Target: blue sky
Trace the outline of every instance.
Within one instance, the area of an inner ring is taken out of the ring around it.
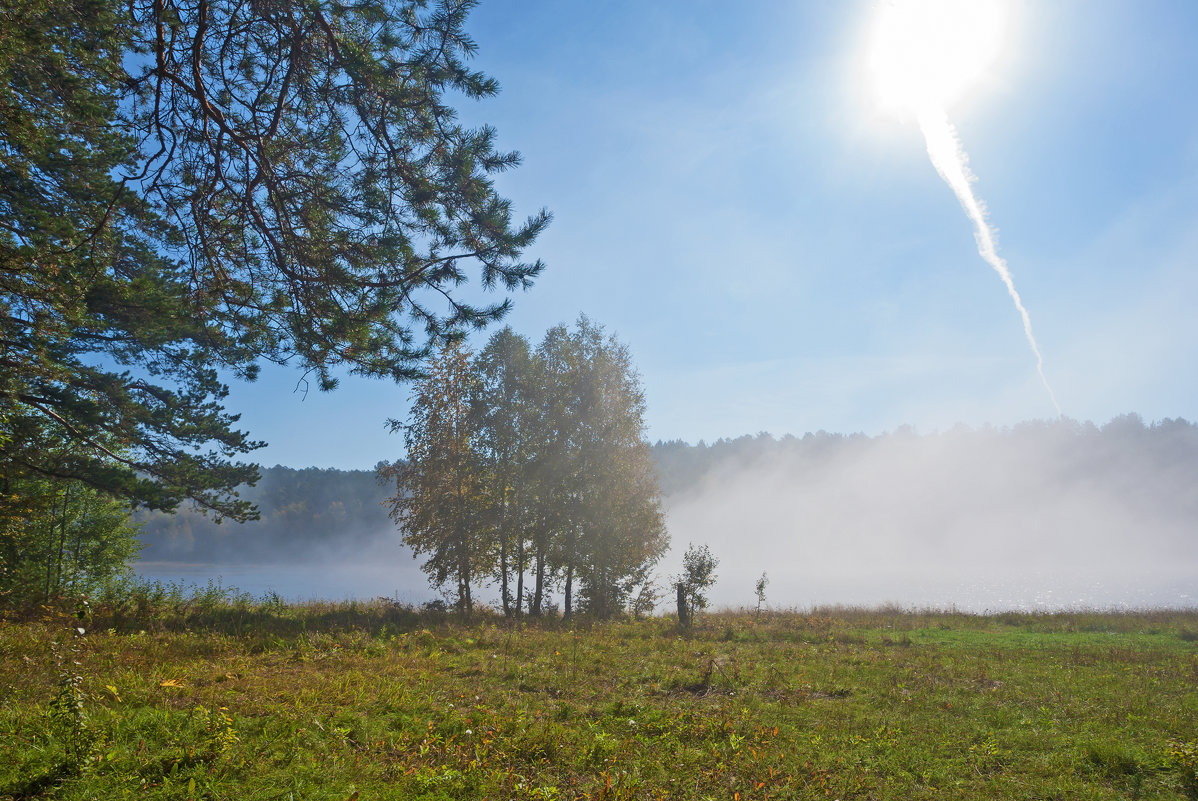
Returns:
[[[460,105],[464,119],[496,125],[501,147],[521,150],[525,164],[498,182],[522,215],[548,206],[556,220],[529,254],[549,264],[535,288],[517,296],[508,323],[535,343],[548,327],[584,312],[627,342],[643,375],[649,439],[709,440],[768,430],[777,435],[819,430],[876,434],[907,423],[927,432],[963,423],[1004,425],[1055,415],[1006,289],[976,252],[971,224],[927,157],[918,126],[880,113],[866,86],[865,43],[872,2],[564,2],[560,0],[484,0],[468,25],[480,48],[473,65],[498,78],[504,89],[496,99]],[[1100,422],[1130,411],[1152,420],[1198,414],[1198,3],[1063,1],[1012,2],[1005,48],[987,77],[950,110],[1007,262],[1033,322],[1049,378],[1066,416]],[[401,438],[385,434],[384,419],[406,415],[409,388],[349,378],[334,393],[294,393],[299,374],[271,368],[255,385],[234,385],[228,404],[254,436],[272,443],[254,457],[265,464],[363,468],[403,455]]]

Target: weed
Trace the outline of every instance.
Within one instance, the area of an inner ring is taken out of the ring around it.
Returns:
[[[239,738],[233,726],[233,717],[229,715],[227,707],[220,707],[216,710],[209,709],[201,705],[197,705],[192,711],[205,736],[204,748],[207,756],[214,758],[225,755],[238,744]]]
[[[1188,798],[1192,801],[1198,800],[1198,742],[1192,741],[1183,742],[1179,741],[1172,741],[1169,745],[1167,755],[1169,761],[1173,767]]]
[[[49,716],[51,736],[63,745],[65,756],[65,762],[62,767],[62,772],[68,775],[81,775],[91,769],[99,758],[103,747],[103,737],[91,720],[85,707],[86,695],[83,689],[84,678],[79,671],[80,664],[78,640],[86,634],[84,628],[73,628],[71,634],[71,645],[64,647],[57,641],[50,643],[57,669],[57,692],[50,706]]]

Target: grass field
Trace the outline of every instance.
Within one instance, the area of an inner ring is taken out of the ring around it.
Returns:
[[[40,619],[0,623],[0,798],[119,799],[653,799],[920,798],[1035,799],[1198,798],[1198,612],[1011,614],[992,616],[894,610],[819,609],[808,613],[713,613],[684,634],[668,619],[602,623],[508,625],[496,618],[460,623],[384,602],[301,605],[161,594],[122,604],[100,604],[82,621],[47,611]]]

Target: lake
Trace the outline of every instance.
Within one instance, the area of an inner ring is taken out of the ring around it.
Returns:
[[[1198,608],[1198,590],[1193,571],[1182,568],[1138,573],[1060,569],[947,575],[943,572],[875,569],[836,573],[774,565],[767,590],[767,603],[778,608],[809,608],[816,605],[840,604],[872,606],[890,603],[905,608],[954,608],[965,612],[1050,611],[1085,608],[1101,609]],[[318,563],[198,564],[139,562],[134,572],[146,579],[203,587],[211,581],[260,597],[274,592],[289,601],[371,599],[381,596],[416,605],[437,596],[409,554],[399,553],[389,559],[376,554],[361,560],[326,561]],[[710,594],[714,607],[753,606],[755,574],[724,573]],[[483,602],[497,604],[498,591],[485,587],[476,593]]]

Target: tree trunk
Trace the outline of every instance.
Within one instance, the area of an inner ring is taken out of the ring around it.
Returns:
[[[507,553],[507,543],[505,534],[501,531],[500,550],[501,596],[502,610],[505,617],[512,617],[512,612],[508,576]]]
[[[470,585],[469,567],[467,565],[464,570],[464,576],[465,576],[463,584],[464,588],[464,613],[468,616],[473,612],[472,599]]]
[[[521,616],[524,602],[524,575],[525,565],[524,536],[522,532],[517,539],[517,575],[516,604],[515,611],[517,617]]]
[[[538,535],[536,543],[535,564],[535,585],[534,596],[530,613],[534,617],[540,617],[542,613],[542,609],[544,582],[544,569],[545,565],[543,536]]]
[[[62,569],[67,533],[67,528],[69,512],[69,491],[70,485],[66,484],[64,488],[62,509],[59,527],[59,534],[58,549],[55,563],[53,588],[57,591],[62,591]],[[49,594],[46,599],[49,600]]]
[[[83,528],[81,519],[81,525],[76,526],[73,547],[73,567],[70,582],[71,593],[73,597],[76,591],[78,580],[82,570],[82,538]],[[100,546],[97,550],[102,550],[103,544],[101,541]]]
[[[495,532],[499,553],[498,576],[500,583],[500,591],[501,609],[504,617],[511,617],[511,603],[509,582],[508,553],[508,534],[507,527],[509,496],[508,479],[506,473],[501,472],[492,480],[503,486],[499,512],[500,516]]]
[[[690,616],[687,601],[687,592],[684,584],[680,582],[676,586],[676,598],[678,619],[678,623],[681,628],[688,628],[690,625]]]
[[[43,602],[48,603],[50,596],[53,566],[53,557],[55,530],[55,523],[52,518],[46,522],[44,546],[44,594]]]
[[[464,497],[465,493],[462,478],[464,467],[461,463],[456,465],[457,503],[457,512],[455,524],[458,550],[459,602],[460,611],[468,616],[472,610],[470,587],[470,548],[465,524],[466,508]]]
[[[572,560],[567,566],[565,583],[564,620],[570,620],[572,613],[572,595],[573,573],[573,564]]]
[[[601,568],[596,570],[593,580],[592,594],[593,614],[600,619],[609,619],[612,613],[610,606],[610,589],[607,584],[606,571]]]

